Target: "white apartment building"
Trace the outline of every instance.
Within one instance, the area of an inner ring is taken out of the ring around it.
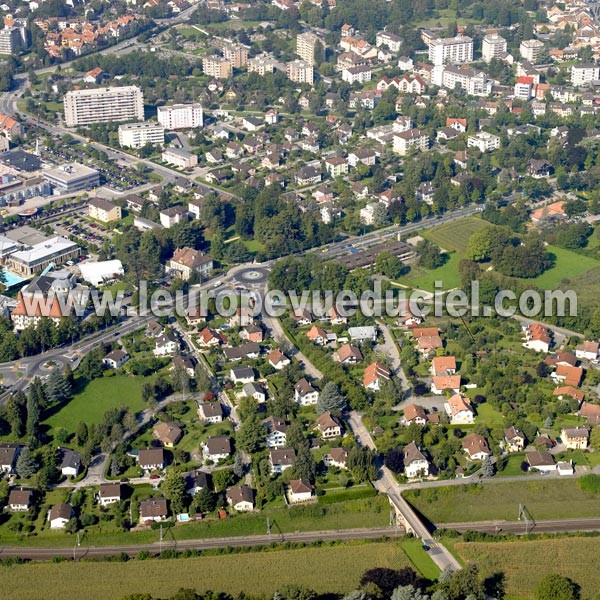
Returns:
[[[315,66],[317,61],[317,53],[320,52],[321,41],[317,35],[311,32],[303,32],[305,33],[298,34],[296,40],[296,53],[302,60],[312,66]]]
[[[417,128],[413,128],[405,131],[394,134],[393,141],[393,151],[403,156],[413,149],[424,151],[429,148],[429,138],[427,134]]]
[[[247,67],[248,73],[256,73],[261,76],[263,76],[267,73],[273,73],[274,71],[283,66],[277,60],[267,54],[263,54],[247,60]]]
[[[129,123],[120,125],[118,131],[119,146],[131,148],[140,148],[148,144],[154,145],[158,144],[162,145],[165,141],[164,133],[165,129],[160,123],[152,122],[138,122],[134,123]]]
[[[436,66],[443,65],[449,63],[459,64],[473,62],[473,42],[472,38],[465,36],[458,36],[453,38],[444,38],[432,39],[429,43],[429,60]]]
[[[201,104],[196,103],[192,104],[178,104],[163,106],[157,108],[157,115],[158,121],[166,130],[187,129],[203,127],[203,108]]]
[[[523,40],[520,45],[520,53],[521,57],[533,64],[537,63],[540,55],[545,47],[542,42],[538,40],[533,39],[531,40]]]
[[[483,38],[482,45],[482,58],[485,62],[489,62],[494,58],[498,58],[503,54],[507,52],[507,43],[506,39],[499,35],[496,34],[492,35],[487,35]]]
[[[458,84],[468,95],[477,96],[486,96],[490,94],[492,90],[492,82],[488,80],[486,74],[482,71],[478,71],[466,65],[457,66],[453,65],[449,65],[444,67],[435,67],[433,75],[434,83],[435,83],[453,91]]]
[[[372,74],[371,68],[367,66],[357,66],[354,67],[343,69],[342,74],[342,80],[350,84],[359,83],[363,84],[371,80]]]
[[[240,69],[246,66],[248,59],[248,49],[244,46],[240,44],[226,44],[223,49],[223,55],[225,59],[231,62],[233,68]]]
[[[583,86],[600,79],[600,66],[593,63],[581,63],[572,65],[571,72],[571,83],[575,86]]]
[[[288,78],[292,81],[298,83],[307,83],[313,86],[314,80],[314,75],[313,68],[311,65],[304,61],[297,59],[286,64],[286,73]]]
[[[491,151],[500,148],[500,137],[486,132],[480,132],[476,134],[468,137],[467,144],[468,147],[476,147],[482,152]]]
[[[233,66],[231,61],[219,56],[207,56],[202,59],[202,66],[205,75],[219,79],[225,79],[231,76]]]
[[[168,164],[171,164],[181,169],[187,169],[195,167],[198,163],[198,157],[194,154],[178,148],[167,148],[162,154],[162,161]]]
[[[64,107],[65,123],[69,127],[105,122],[118,122],[138,120],[144,121],[144,103],[142,90],[136,86],[118,87],[68,91],[64,97]]]

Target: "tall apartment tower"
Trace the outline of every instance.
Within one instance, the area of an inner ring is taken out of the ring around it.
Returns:
[[[436,66],[441,66],[445,64],[461,64],[473,61],[473,40],[469,37],[460,35],[453,38],[442,38],[432,39],[429,43],[429,60]]]
[[[523,40],[520,45],[520,52],[521,56],[532,64],[536,64],[544,48],[544,44],[540,41],[535,39],[529,40]]]
[[[91,89],[72,91],[67,92],[64,97],[64,105],[65,123],[69,127],[105,122],[122,122],[138,120],[144,120],[144,103],[142,90],[136,86]]]
[[[197,128],[203,126],[203,109],[201,104],[177,104],[159,107],[157,109],[157,114],[158,122],[162,124],[168,130]]]
[[[223,48],[223,57],[231,62],[233,68],[238,69],[245,67],[248,61],[248,49],[240,44],[226,44]]]
[[[0,31],[0,54],[12,55],[15,54],[25,46],[21,29],[17,27],[6,27]]]
[[[306,63],[313,67],[317,64],[319,55],[322,53],[322,43],[318,36],[311,32],[305,32],[297,35],[296,44],[296,53]]]
[[[507,41],[500,35],[495,34],[493,35],[487,35],[483,38],[482,45],[482,58],[484,61],[489,63],[492,59],[497,58],[507,52]]]

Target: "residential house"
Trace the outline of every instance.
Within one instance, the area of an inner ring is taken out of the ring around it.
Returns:
[[[596,404],[592,404],[588,402],[584,402],[581,406],[579,412],[579,416],[585,418],[589,424],[596,425],[600,424],[600,405]]]
[[[492,455],[488,444],[485,438],[481,434],[473,433],[463,437],[462,445],[463,449],[470,460],[482,460]]]
[[[474,421],[474,413],[472,409],[470,400],[466,397],[461,395],[460,393],[457,393],[448,399],[448,402],[444,404],[444,408],[450,419],[451,424],[472,424]]]
[[[403,417],[400,421],[401,425],[408,426],[414,423],[420,426],[426,425],[428,421],[427,415],[425,410],[422,406],[415,404],[408,404],[404,409]]]
[[[194,357],[186,355],[178,355],[173,357],[171,367],[170,365],[170,370],[179,370],[185,373],[188,377],[193,378],[195,374],[196,361],[195,361]]]
[[[434,357],[432,360],[432,365],[430,371],[433,376],[447,376],[456,374],[456,360],[454,356],[442,356],[438,357]]]
[[[235,510],[239,512],[248,512],[254,510],[254,492],[248,485],[244,484],[239,486],[234,486],[227,489],[226,494],[227,503]]]
[[[404,447],[403,452],[403,457],[405,474],[408,479],[420,477],[427,477],[429,474],[429,463],[427,459],[414,441]]]
[[[250,342],[259,343],[263,342],[264,338],[264,333],[261,327],[253,324],[249,324],[240,331],[239,335],[241,339],[245,340]]]
[[[61,463],[60,467],[62,475],[66,477],[77,477],[81,468],[81,456],[78,452],[64,448],[63,449],[59,449],[61,458]]]
[[[551,378],[557,383],[563,383],[568,386],[579,387],[583,376],[583,368],[569,365],[559,364],[551,375]]]
[[[179,341],[173,332],[166,332],[155,339],[155,347],[153,351],[155,356],[171,356],[175,354],[179,351]]]
[[[530,468],[542,472],[552,472],[556,471],[556,464],[552,454],[550,452],[543,450],[535,450],[533,451],[526,452],[525,456]]]
[[[22,489],[14,489],[10,491],[7,503],[8,509],[12,512],[23,512],[28,511],[32,504],[33,500],[33,492],[30,490],[26,490]]]
[[[461,381],[461,376],[457,374],[455,375],[436,375],[432,377],[431,390],[435,395],[440,395],[449,390],[455,394],[460,393]]]
[[[363,358],[362,354],[358,348],[349,344],[345,344],[340,346],[333,355],[333,360],[342,364],[356,364],[364,359]]]
[[[130,357],[128,353],[120,349],[112,351],[105,356],[102,362],[106,366],[113,369],[117,369],[122,367],[127,361]]]
[[[260,353],[260,345],[254,342],[249,342],[230,348],[225,348],[223,351],[224,356],[228,362],[232,362],[239,361],[243,359],[255,359],[259,357]]]
[[[73,509],[70,504],[60,503],[60,504],[53,505],[48,514],[48,519],[51,529],[64,529],[72,517],[73,515]]]
[[[266,436],[265,443],[268,448],[282,448],[286,446],[287,440],[287,426],[284,420],[278,417],[271,416],[261,421],[266,430]]]
[[[513,426],[504,430],[504,449],[508,452],[522,452],[526,444],[527,440],[523,432],[519,429]]]
[[[290,480],[288,497],[290,504],[295,504],[310,501],[314,496],[314,488],[308,480],[302,479],[297,480]]]
[[[348,328],[348,334],[351,340],[351,341],[359,343],[368,342],[375,342],[377,339],[377,328],[374,326],[363,326],[359,327],[352,327]]]
[[[231,439],[227,436],[210,436],[202,446],[204,459],[217,463],[221,460],[225,460],[232,454],[232,448]]]
[[[317,418],[316,427],[323,439],[330,439],[341,436],[342,432],[342,427],[340,421],[328,411],[326,411]]]
[[[142,500],[139,507],[139,517],[140,523],[153,522],[159,522],[165,520],[168,516],[167,499],[160,497],[158,498],[150,498]]]
[[[586,341],[576,347],[575,351],[575,355],[578,359],[582,360],[586,360],[593,361],[598,359],[600,346],[599,342]]]
[[[14,467],[20,451],[21,446],[8,443],[4,443],[0,445],[0,470],[4,473],[10,474],[14,472]]]
[[[279,448],[270,450],[269,455],[269,461],[271,472],[274,474],[281,474],[287,469],[293,467],[296,459],[296,454],[294,448]]]
[[[266,402],[267,394],[264,388],[260,385],[256,383],[248,383],[243,386],[242,391],[244,396],[254,398],[260,404]]]
[[[267,356],[268,362],[274,369],[279,370],[283,369],[291,363],[290,359],[285,356],[280,350],[274,348]]]
[[[244,367],[234,368],[230,369],[229,377],[235,384],[240,383],[244,384],[251,383],[255,381],[255,377],[254,370],[250,367]]]
[[[348,449],[340,447],[331,448],[329,452],[323,456],[323,460],[324,464],[328,467],[335,467],[341,469],[347,469],[347,465]]]
[[[559,399],[564,399],[562,398],[569,397],[581,403],[584,399],[585,395],[583,391],[572,386],[561,386],[553,389],[553,396],[555,396]]]
[[[208,488],[210,489],[210,485],[209,474],[200,470],[191,473],[186,480],[186,489],[188,494],[193,495],[200,493],[203,489]]]
[[[567,428],[563,428],[560,435],[562,443],[565,448],[574,450],[585,449],[588,447],[590,429],[584,426],[583,427]]]
[[[217,400],[212,402],[204,402],[199,404],[197,412],[200,419],[205,423],[213,424],[222,422],[224,417],[224,412],[221,405]]]
[[[98,497],[98,501],[100,506],[104,507],[108,505],[116,503],[121,501],[122,497],[122,493],[121,486],[120,482],[109,483],[102,483],[99,490]]]
[[[197,338],[196,337],[198,344],[202,347],[209,348],[218,346],[224,342],[223,337],[218,333],[208,328],[204,328],[199,334]]]
[[[348,173],[348,163],[347,159],[338,156],[334,156],[329,158],[325,159],[325,170],[330,176],[334,178]]]
[[[391,370],[385,365],[376,361],[370,364],[365,370],[363,376],[363,386],[367,389],[374,391],[380,391],[381,381],[389,381],[391,378]]]
[[[188,281],[194,275],[204,278],[208,278],[214,267],[213,259],[209,256],[192,248],[186,247],[176,249],[173,256],[169,261],[167,266],[169,270],[180,275],[183,280]]]
[[[549,351],[551,343],[551,333],[549,329],[542,325],[537,323],[533,323],[524,327],[524,331],[526,340],[522,345],[526,348],[531,349],[537,352],[543,352],[547,353]]]
[[[327,337],[327,332],[323,329],[315,325],[306,334],[308,339],[312,342],[318,345],[322,346],[326,344],[328,340]]]
[[[164,469],[166,465],[164,450],[161,448],[151,448],[149,449],[143,449],[139,451],[137,458],[138,465],[145,471],[149,472],[152,471],[159,471]]]
[[[295,386],[294,394],[295,402],[301,406],[317,405],[319,396],[319,391],[311,385],[306,378],[302,378]]]
[[[177,424],[173,423],[159,422],[154,426],[153,433],[154,437],[160,441],[165,448],[173,448],[177,442],[181,439],[183,432],[181,428]]]

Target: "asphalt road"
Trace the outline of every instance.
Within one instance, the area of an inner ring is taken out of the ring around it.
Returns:
[[[78,548],[73,537],[74,547],[18,547],[8,546],[0,547],[0,559],[14,557],[36,560],[49,560],[57,556],[83,558],[93,558],[113,556],[123,553],[134,556],[143,550],[158,554],[161,550],[170,549],[182,550],[189,549],[205,550],[218,548],[235,547],[245,547],[292,542],[308,543],[320,541],[346,541],[400,536],[404,534],[403,530],[390,527],[377,527],[371,528],[306,532],[299,532],[280,534],[274,532],[270,535],[259,535],[174,541],[165,533],[163,543],[158,541],[153,543],[147,544],[104,546],[86,546],[84,537]],[[158,530],[155,537],[159,537]]]

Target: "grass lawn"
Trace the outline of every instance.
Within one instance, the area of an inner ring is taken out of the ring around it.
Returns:
[[[82,389],[75,394],[72,400],[57,412],[43,422],[51,429],[62,427],[72,434],[80,421],[85,421],[88,425],[102,422],[103,416],[107,410],[124,406],[128,407],[135,412],[142,410],[145,406],[141,396],[141,388],[144,378],[122,375],[117,375],[113,377],[105,377],[93,380]]]
[[[577,479],[566,480],[505,482],[501,483],[476,484],[408,491],[404,494],[407,500],[429,519],[435,523],[494,520],[498,519],[514,521],[518,518],[519,504],[524,504],[534,519],[540,520],[557,518],[600,517],[600,496],[580,490]]]
[[[248,251],[255,254],[256,253],[260,251],[264,250],[264,245],[260,242],[256,240],[252,239],[253,240],[242,240],[242,242],[246,247]]]
[[[577,294],[579,306],[584,306],[592,311],[596,308],[600,307],[600,295],[597,293],[600,288],[600,266],[599,266],[578,274],[574,272],[566,274],[567,279],[563,280],[560,285],[560,289],[573,289]],[[586,257],[579,255],[576,260],[585,259]],[[573,270],[575,270],[577,262],[573,264]]]
[[[475,232],[484,228],[490,224],[477,217],[467,217],[435,227],[424,232],[423,236],[435,243],[442,248],[450,252],[452,251],[462,255],[466,250],[469,237]]]
[[[30,600],[32,596],[32,582],[43,582],[45,600],[61,600],[65,598],[78,598],[85,594],[86,600],[113,600],[132,594],[151,594],[155,597],[171,596],[181,587],[202,591],[211,590],[233,594],[241,593],[270,596],[279,588],[291,582],[312,588],[321,593],[342,593],[356,588],[364,571],[374,567],[402,568],[411,564],[397,542],[383,542],[319,547],[180,559],[117,562],[39,563],[0,568],[0,579],[3,589],[10,590],[11,600]]]
[[[460,277],[458,273],[458,264],[460,260],[459,254],[455,252],[451,252],[447,261],[444,265],[436,269],[430,270],[417,266],[411,267],[411,270],[406,277],[402,278],[399,283],[415,289],[422,289],[428,291],[435,291],[435,281],[441,281],[442,285],[441,289],[446,290],[457,288],[460,284]]]
[[[498,469],[498,476],[502,477],[523,475],[524,471],[520,468],[525,459],[525,453],[512,453],[507,456],[500,459]]]
[[[581,586],[581,599],[589,599],[594,597],[600,587],[600,572],[597,567],[598,538],[570,537],[566,538],[504,542],[489,542],[455,543],[454,547],[465,561],[477,562],[482,576],[487,577],[499,572],[505,573],[506,598],[533,598],[536,585],[546,573],[558,573],[568,577]]]
[[[421,540],[417,539],[412,539],[401,542],[401,547],[413,564],[415,569],[428,579],[434,582],[439,577],[440,571],[437,566],[425,551]]]
[[[547,251],[555,256],[555,265],[551,268],[536,278],[529,280],[525,280],[543,289],[557,289],[563,280],[574,278],[600,266],[600,262],[594,258],[587,256],[565,249],[549,245]]]
[[[492,406],[486,403],[477,405],[476,410],[477,414],[476,419],[476,424],[483,424],[492,429],[504,427],[505,420],[503,415],[499,411],[495,410]]]

